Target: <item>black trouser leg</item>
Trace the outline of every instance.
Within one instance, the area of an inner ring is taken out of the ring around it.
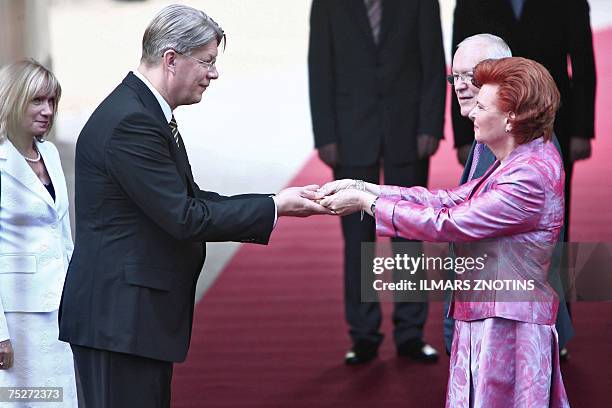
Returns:
[[[401,297],[397,297],[394,306],[393,318],[394,326],[394,337],[395,341],[398,346],[411,340],[422,339],[424,326],[427,318],[428,310],[428,306],[427,302],[402,301]],[[429,160],[422,160],[407,165],[399,166],[385,163],[384,170],[385,184],[402,186],[406,187],[419,186],[427,187],[429,166]],[[422,253],[422,245],[417,241],[411,241],[397,238],[392,240],[394,244],[409,243],[411,256],[420,256]],[[411,279],[416,279],[424,277],[424,271],[418,271]],[[395,279],[398,280],[405,277],[398,274]]]
[[[86,408],[170,408],[173,364],[169,362],[151,359],[127,354],[71,345],[81,388],[79,406]]]
[[[372,287],[373,274],[369,273],[362,276],[362,242],[375,242],[375,228],[373,218],[366,214],[363,221],[359,219],[361,214],[357,213],[348,216],[342,217],[341,222],[345,246],[344,251],[344,289],[345,315],[349,328],[349,334],[354,344],[361,343],[367,343],[376,347],[382,342],[383,336],[379,330],[381,322],[381,311],[377,296]],[[336,179],[342,179],[346,178],[363,180],[367,182],[378,183],[379,177],[379,166],[372,166],[368,167],[339,167],[335,172]],[[364,255],[366,262],[373,257],[374,253],[368,253]],[[361,299],[370,299],[375,301],[365,302]]]

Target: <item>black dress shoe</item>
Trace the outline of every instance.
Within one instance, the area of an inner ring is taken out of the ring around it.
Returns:
[[[420,339],[416,339],[400,344],[397,348],[397,352],[398,356],[403,357],[409,358],[413,360],[428,363],[433,363],[437,362],[439,358],[439,354],[437,350],[428,344],[424,342]]]
[[[345,354],[345,363],[348,365],[355,365],[367,363],[377,357],[378,351],[378,345],[370,343],[358,343],[360,342],[354,344],[352,348]]]

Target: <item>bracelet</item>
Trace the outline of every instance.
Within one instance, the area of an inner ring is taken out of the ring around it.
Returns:
[[[362,191],[366,191],[366,189],[365,182],[362,180],[354,180],[355,182],[355,184],[354,188],[357,190]],[[363,221],[364,217],[364,210],[361,210],[360,215],[360,221]]]

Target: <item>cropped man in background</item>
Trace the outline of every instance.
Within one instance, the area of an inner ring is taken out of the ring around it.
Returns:
[[[378,184],[382,168],[385,184],[404,186],[427,186],[430,155],[434,154],[443,135],[445,96],[445,65],[438,0],[347,0],[341,1],[313,0],[311,13],[309,55],[310,101],[315,145],[323,162],[331,168],[336,179],[350,178]],[[364,302],[361,293],[371,287],[371,282],[361,280],[361,243],[375,241],[374,221],[370,218],[360,219],[359,213],[341,218],[345,246],[344,259],[345,312],[352,344],[344,359],[347,364],[365,363],[375,358],[383,336],[380,332],[381,312],[379,302]],[[438,352],[422,341],[423,329],[427,316],[427,304],[422,302],[395,302],[393,315],[395,344],[399,355],[423,361],[437,361]]]

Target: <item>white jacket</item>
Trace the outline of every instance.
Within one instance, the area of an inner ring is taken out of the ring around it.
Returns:
[[[58,309],[67,268],[73,249],[68,208],[68,200],[66,184],[57,149],[51,142],[37,142],[37,147],[43,159],[55,190],[56,198],[55,202],[31,168],[9,140],[0,141],[0,173],[1,181],[0,208],[0,341],[10,338],[4,312],[50,312]]]

